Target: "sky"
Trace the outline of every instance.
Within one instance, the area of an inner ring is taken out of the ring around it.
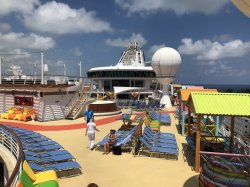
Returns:
[[[65,63],[67,76],[79,76],[80,72],[78,62],[82,62],[83,71],[82,76],[86,76],[86,72],[92,67],[115,65],[129,42],[137,42],[142,46],[145,53],[145,60],[150,62],[155,51],[163,47],[172,47],[180,53],[182,59],[182,63],[174,82],[184,84],[250,84],[250,35],[250,19],[242,13],[228,0],[104,0],[63,0],[57,1],[35,0],[0,0],[0,54],[3,58],[2,73],[9,74],[8,67],[15,65],[21,66],[24,74],[31,75],[40,74],[40,52],[44,51],[44,63],[48,64],[48,75],[63,75]]]

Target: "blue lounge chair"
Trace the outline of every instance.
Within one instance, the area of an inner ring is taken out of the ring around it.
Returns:
[[[156,138],[145,132],[143,135],[143,137],[144,137],[151,140],[152,141],[162,143],[176,144],[177,145],[176,141],[177,140],[171,137],[167,139],[157,138]]]
[[[27,143],[34,143],[46,141],[49,141],[50,139],[46,137],[37,137],[39,138],[35,138],[22,140],[22,142]]]
[[[66,150],[56,150],[54,151],[45,152],[41,153],[38,153],[30,151],[24,151],[24,155],[30,156],[34,156],[39,158],[46,157],[56,156],[56,155],[71,154]]]
[[[159,137],[163,137],[161,138],[168,137],[174,137],[176,136],[172,133],[160,132],[153,131],[150,127],[146,126],[145,125],[144,131],[145,131],[149,132],[152,136]]]
[[[147,137],[144,133],[143,138],[153,145],[153,146],[160,147],[166,147],[178,149],[178,148],[177,144],[175,140],[167,140],[161,141],[163,140],[157,140],[153,139],[148,136]]]
[[[34,163],[29,163],[29,165],[33,170],[38,171],[44,171],[49,170],[62,171],[76,169],[81,169],[81,167],[78,163],[73,161],[68,161],[70,162],[62,162],[54,164],[42,165],[41,165]]]
[[[29,145],[23,145],[23,150],[27,150],[37,152],[45,152],[53,150],[57,150],[63,148],[62,146],[58,145],[52,145],[42,146],[36,147],[32,147]]]
[[[168,124],[170,125],[171,123],[171,119],[169,114],[167,114],[157,113],[156,111],[152,111],[149,115],[152,120],[159,120],[162,125],[164,124]]]
[[[166,140],[171,139],[175,139],[175,137],[173,136],[166,135],[162,135],[159,133],[156,134],[151,132],[152,131],[146,130],[144,130],[144,134],[146,134],[150,136],[155,139],[168,139]]]
[[[23,136],[28,135],[36,134],[36,132],[30,131],[18,131],[14,130],[14,133],[19,136]]]
[[[116,138],[117,136],[116,141],[116,142],[120,142],[124,140],[124,139],[130,135],[132,135],[135,131],[137,127],[136,125],[135,128],[134,126],[131,130],[127,131],[124,131],[120,130],[116,131]],[[108,140],[108,135],[106,135],[103,139],[96,144],[97,145],[104,145]]]
[[[31,143],[27,143],[26,141],[22,141],[22,144],[25,145],[32,147],[49,146],[47,145],[58,145],[58,143],[54,141],[50,140],[52,141],[35,142]]]
[[[142,143],[144,146],[142,146],[142,148],[139,152],[139,154],[142,150],[143,152],[143,148],[146,147],[151,154],[150,153],[150,157],[153,153],[163,154],[172,155],[176,157],[178,160],[178,150],[175,149],[162,147],[154,146],[150,144],[142,137],[139,138],[139,139]]]
[[[27,162],[32,162],[42,165],[49,164],[66,161],[72,160],[76,159],[70,154],[64,154],[62,155],[57,155],[49,157],[39,158],[34,156],[26,155],[25,156],[25,160],[29,161]]]
[[[37,133],[37,134],[23,135],[18,135],[21,140],[24,140],[34,138],[38,138],[43,137],[43,136]]]

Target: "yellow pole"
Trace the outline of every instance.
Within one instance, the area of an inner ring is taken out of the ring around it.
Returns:
[[[200,129],[201,119],[201,115],[198,115],[197,118],[197,123],[196,138],[196,147],[195,162],[195,172],[198,173],[200,172]]]

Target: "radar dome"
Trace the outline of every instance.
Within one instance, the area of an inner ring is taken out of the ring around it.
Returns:
[[[156,51],[153,56],[151,65],[156,74],[156,76],[159,82],[160,82],[163,84],[168,84],[172,82],[175,78],[177,72],[180,66],[181,62],[181,57],[179,53],[174,49],[169,47],[165,47]]]

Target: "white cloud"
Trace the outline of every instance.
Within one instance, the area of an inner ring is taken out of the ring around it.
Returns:
[[[123,9],[128,11],[129,14],[136,13],[144,14],[148,14],[153,13],[159,11],[172,11],[176,13],[177,15],[181,15],[190,13],[195,12],[200,12],[206,14],[212,14],[218,12],[225,5],[231,1],[229,0],[135,0],[115,0],[115,3]]]
[[[32,11],[34,7],[35,6],[39,4],[39,0],[0,0],[0,15],[7,15],[13,12],[24,13],[28,13]]]
[[[76,48],[73,48],[70,50],[74,55],[78,57],[83,55],[83,54],[78,47],[74,47]]]
[[[224,62],[223,61],[219,61],[215,63],[213,63],[211,64],[210,62],[206,64],[205,63],[202,65],[206,65],[207,67],[202,69],[204,69],[204,74],[209,76],[213,75],[212,76],[218,77],[222,75],[223,73],[224,75],[224,76],[228,77],[235,76],[239,76],[238,71],[239,73],[239,69],[235,68],[232,68],[234,67],[228,65]]]
[[[11,26],[7,23],[0,23],[0,33],[6,34],[6,33],[10,32],[11,28]]]
[[[199,60],[217,60],[225,58],[234,57],[241,57],[245,55],[250,52],[250,41],[244,42],[238,39],[222,43],[216,41],[214,42],[207,39],[199,40],[198,40],[194,42],[191,38],[185,38],[181,40],[182,44],[178,48],[178,50],[181,54],[186,55],[193,55]]]
[[[4,54],[2,54],[3,57],[6,62],[25,59],[30,59],[32,55],[29,53],[21,49],[8,49],[8,52],[7,50],[6,55]],[[7,54],[12,54],[10,55]]]
[[[155,45],[151,46],[149,50],[148,51],[149,56],[152,56],[157,50],[166,46],[165,44],[161,44],[159,45]]]
[[[19,33],[9,32],[11,33],[4,34],[0,33],[0,44],[1,42],[0,48],[1,50],[21,48],[24,49],[31,49],[46,50],[51,48],[55,46],[55,42],[52,38],[48,37],[44,37],[33,33],[29,34]]]
[[[105,41],[107,45],[115,47],[123,47],[127,46],[130,42],[138,42],[140,46],[141,44],[142,46],[146,44],[147,42],[147,41],[143,36],[141,33],[132,33],[132,35],[128,38],[120,38],[112,39],[108,39]]]
[[[96,17],[96,12],[92,11],[87,12],[84,8],[76,9],[71,9],[68,5],[63,3],[59,3],[52,1],[53,2],[48,2],[40,6],[31,13],[24,15],[24,22],[27,27],[33,30],[41,32],[47,32],[56,34],[79,33],[89,33],[104,32],[108,32],[113,31],[109,23],[100,19]]]
[[[54,66],[62,66],[63,67],[65,63],[64,61],[60,60],[56,61],[54,64],[53,62]]]

